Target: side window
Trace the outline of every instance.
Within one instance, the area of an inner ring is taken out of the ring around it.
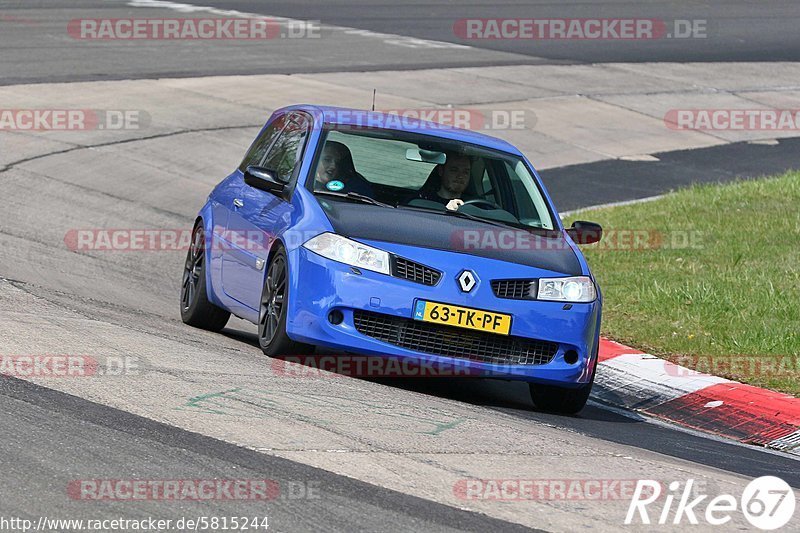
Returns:
[[[484,171],[483,176],[481,181],[482,193],[483,198],[485,198],[496,203],[497,203],[497,197],[495,189],[488,171],[488,166]]]
[[[285,124],[286,116],[281,116],[274,119],[264,131],[251,146],[240,167],[243,172],[247,166],[260,166],[269,148]]]
[[[541,219],[537,207],[533,202],[531,193],[527,190],[525,185],[520,177],[514,169],[504,160],[503,165],[505,173],[509,178],[515,200],[516,208],[515,216],[521,221],[526,224],[541,225]]]
[[[261,165],[276,172],[278,179],[288,183],[300,159],[306,139],[308,135],[309,121],[302,115],[294,114],[289,117],[288,122]]]

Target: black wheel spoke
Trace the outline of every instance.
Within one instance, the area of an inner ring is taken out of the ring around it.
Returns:
[[[277,328],[277,322],[274,311],[269,313],[267,327],[267,335],[270,340],[273,338]]]
[[[196,290],[195,289],[195,281],[191,281],[187,293],[187,302],[186,307],[189,307],[194,300]]]
[[[181,298],[182,305],[184,309],[188,308],[190,304],[189,297],[189,293],[187,285],[189,282],[189,276],[184,275],[185,280],[183,284],[183,288]]]
[[[184,267],[184,271],[182,283],[182,288],[181,301],[184,310],[187,310],[194,302],[197,292],[197,286],[202,272],[204,255],[204,234],[202,228],[196,228],[192,244],[188,252]]]
[[[268,276],[267,281],[267,302],[270,297],[271,299],[271,295],[274,291],[275,287],[273,276],[271,272]]]
[[[278,255],[269,266],[260,304],[259,328],[260,338],[263,346],[270,345],[278,331],[284,308],[286,285],[286,267],[284,258]]]
[[[275,261],[275,270],[273,276],[276,284],[280,283],[284,278],[285,267],[283,259],[279,257],[279,259]]]

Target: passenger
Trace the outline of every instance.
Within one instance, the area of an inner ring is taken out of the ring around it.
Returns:
[[[317,168],[315,179],[315,190],[328,190],[345,194],[349,192],[353,192],[372,197],[374,193],[372,187],[368,181],[356,171],[349,148],[342,143],[335,141],[327,141],[323,149]]]

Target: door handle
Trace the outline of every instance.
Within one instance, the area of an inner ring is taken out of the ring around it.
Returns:
[[[233,203],[234,207],[238,208],[242,208],[244,206],[244,202],[240,199],[237,198],[233,200]]]

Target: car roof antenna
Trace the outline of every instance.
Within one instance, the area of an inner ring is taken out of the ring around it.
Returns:
[[[372,107],[372,111],[375,111],[375,106],[376,92],[376,88],[374,88],[373,91]]]

